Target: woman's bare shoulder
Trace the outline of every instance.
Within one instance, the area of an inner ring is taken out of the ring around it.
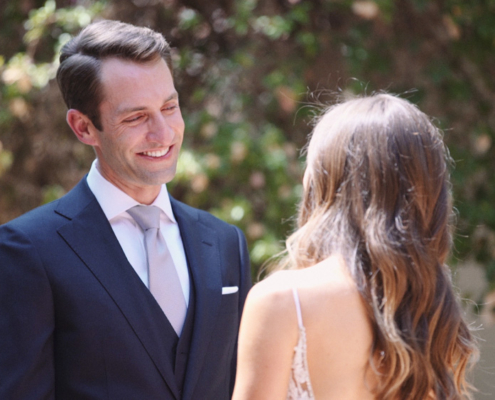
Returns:
[[[321,304],[329,301],[335,303],[345,303],[351,297],[359,296],[356,286],[341,256],[332,256],[315,265],[302,269],[278,271],[255,285],[251,290],[248,298],[251,303],[256,303],[269,308],[274,312],[279,312],[289,308],[294,308],[292,289],[296,289],[301,297],[311,304]]]
[[[340,326],[344,315],[348,320],[351,315],[365,319],[365,314],[363,307],[363,300],[355,282],[344,260],[340,255],[332,256],[313,266],[303,270],[297,270],[298,274],[294,278],[303,309],[308,325],[313,321],[320,323],[322,317],[331,324],[338,322]]]
[[[285,271],[276,273],[268,278],[254,285],[248,294],[244,308],[241,326],[241,331],[244,344],[247,338],[251,341],[268,346],[274,346],[272,340],[276,340],[277,346],[286,345],[290,350],[297,340],[297,316],[291,287],[291,279],[292,271]]]
[[[294,274],[293,279],[298,290],[318,293],[322,292],[326,296],[340,296],[354,293],[356,289],[355,283],[343,258],[340,255],[331,256],[312,267],[295,271],[298,274]]]
[[[253,286],[248,295],[248,302],[258,304],[259,306],[268,307],[274,311],[278,311],[291,305],[292,299],[292,288],[296,282],[294,273],[297,271],[278,271]]]

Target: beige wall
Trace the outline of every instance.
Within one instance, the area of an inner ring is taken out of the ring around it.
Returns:
[[[495,325],[481,327],[484,328],[479,331],[479,337],[485,341],[481,341],[481,347],[480,360],[474,371],[474,383],[479,392],[475,394],[475,400],[482,400],[495,399]],[[475,322],[481,323],[480,318]]]
[[[472,325],[475,330],[475,335],[479,337],[480,353],[480,359],[474,370],[474,384],[478,391],[475,395],[475,400],[482,400],[495,399],[495,315],[494,311],[495,303],[495,291],[487,295],[488,291],[484,267],[471,260],[466,260],[459,267],[454,275],[454,281],[457,285],[463,297],[473,301],[465,301],[467,317],[472,321]],[[476,303],[483,305],[481,312],[477,312],[477,308]]]

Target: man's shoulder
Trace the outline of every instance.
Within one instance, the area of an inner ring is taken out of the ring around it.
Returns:
[[[85,184],[84,179],[70,191],[60,198],[39,206],[23,214],[0,226],[2,228],[21,230],[26,232],[39,230],[43,231],[44,229],[53,225],[54,223],[58,224],[62,221],[66,221],[68,217],[65,210],[71,207],[75,209],[79,206],[76,199],[82,197],[77,194],[81,191],[81,183]]]
[[[51,216],[55,214],[54,212],[60,199],[58,199],[51,202],[37,207],[9,221],[2,225],[2,227],[18,227],[16,228],[26,227],[30,225],[39,223],[41,224],[46,223],[47,219]]]
[[[63,221],[61,217],[55,213],[55,210],[58,200],[53,201],[53,202],[43,205],[25,213],[0,226],[0,244],[1,252],[8,251],[13,248],[17,248],[23,244],[31,249],[31,246],[44,247],[48,247],[53,239],[57,237],[56,232]]]

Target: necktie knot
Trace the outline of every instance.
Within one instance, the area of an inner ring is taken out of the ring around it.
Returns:
[[[131,208],[127,211],[133,218],[140,227],[145,231],[149,229],[158,229],[160,226],[160,209],[155,206],[148,206],[138,205]]]

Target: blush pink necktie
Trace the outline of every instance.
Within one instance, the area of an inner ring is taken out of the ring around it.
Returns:
[[[127,211],[144,231],[147,257],[149,284],[149,289],[164,312],[177,334],[180,336],[186,315],[187,307],[178,274],[167,246],[164,238],[160,231],[160,209],[155,206],[145,206],[139,205],[132,208]]]

